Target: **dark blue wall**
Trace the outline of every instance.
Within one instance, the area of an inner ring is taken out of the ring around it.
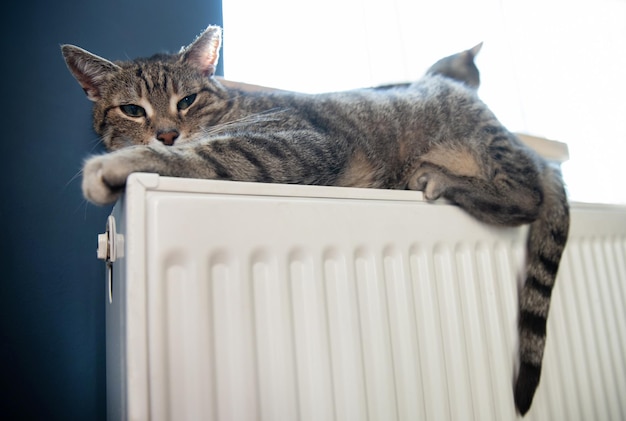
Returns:
[[[104,267],[95,257],[96,235],[102,231],[110,208],[99,208],[84,202],[81,195],[79,170],[84,156],[102,151],[91,127],[90,114],[91,104],[66,68],[58,46],[63,43],[76,44],[97,54],[112,59],[149,55],[158,51],[175,51],[192,40],[207,24],[221,24],[221,0],[164,0],[104,1],[72,0],[62,1],[9,2],[3,6],[0,44],[2,57],[0,160],[0,357],[0,419],[95,420],[105,418]]]

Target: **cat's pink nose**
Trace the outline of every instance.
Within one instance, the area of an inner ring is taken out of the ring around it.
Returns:
[[[165,145],[170,146],[174,144],[175,140],[179,137],[180,133],[176,130],[169,130],[165,131],[161,131],[157,132],[157,139],[163,143]]]

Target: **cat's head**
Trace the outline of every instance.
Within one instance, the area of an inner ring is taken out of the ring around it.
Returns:
[[[145,145],[157,143],[168,145],[184,143],[202,136],[204,128],[210,125],[217,107],[221,108],[220,99],[224,93],[223,88],[212,79],[218,60],[221,41],[221,28],[211,25],[188,46],[183,48],[176,54],[159,54],[149,58],[120,62],[112,62],[73,45],[62,45],[62,52],[69,70],[80,84],[89,99],[94,101],[93,117],[95,130],[102,138],[107,150],[114,150],[133,145]]]
[[[472,48],[446,57],[441,59],[434,64],[427,70],[426,74],[439,74],[456,80],[462,82],[471,88],[478,89],[480,82],[480,78],[479,71],[475,63],[475,58],[482,46],[482,42]]]

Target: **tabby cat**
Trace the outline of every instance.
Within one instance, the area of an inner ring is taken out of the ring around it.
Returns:
[[[518,412],[527,413],[540,379],[550,298],[569,227],[569,209],[560,173],[523,144],[501,124],[470,87],[465,76],[445,75],[435,69],[406,89],[370,89],[312,95],[289,92],[245,92],[223,86],[213,77],[219,54],[222,29],[211,25],[192,43],[176,54],[162,54],[126,62],[111,62],[72,45],[63,45],[62,51],[69,69],[94,104],[94,127],[111,153],[90,158],[84,163],[82,188],[86,198],[95,204],[113,203],[120,195],[131,172],[151,172],[166,176],[278,183],[421,190],[428,201],[444,197],[481,221],[502,226],[529,224],[527,278],[520,294],[520,368],[513,391]],[[465,84],[454,81],[454,77],[464,80]]]

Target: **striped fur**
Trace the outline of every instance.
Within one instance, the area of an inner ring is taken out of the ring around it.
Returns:
[[[83,169],[83,191],[86,199],[98,204],[112,203],[120,196],[130,172],[154,172],[166,176],[281,183],[421,190],[429,201],[442,197],[454,203],[479,220],[496,225],[512,226],[529,223],[527,280],[520,294],[520,369],[514,392],[518,412],[524,414],[529,408],[539,382],[550,299],[569,226],[568,204],[560,174],[503,127],[477,96],[473,85],[452,80],[450,75],[436,69],[405,89],[369,89],[314,95],[285,92],[245,92],[223,86],[212,77],[218,58],[222,30],[210,26],[200,37],[177,54],[113,63],[73,46],[61,47],[69,68],[94,104],[94,127],[111,153],[87,159]]]

